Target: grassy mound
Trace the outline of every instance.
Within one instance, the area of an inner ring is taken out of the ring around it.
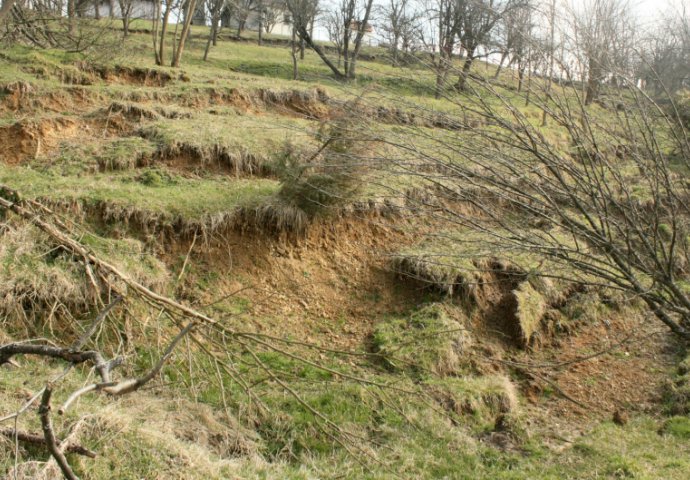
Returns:
[[[266,175],[273,172],[275,162],[288,143],[305,144],[309,143],[309,137],[303,132],[308,131],[309,126],[297,120],[288,122],[278,118],[262,117],[258,118],[235,114],[231,111],[226,111],[219,115],[204,114],[188,119],[158,121],[141,129],[140,135],[158,145],[159,156],[170,161],[174,164],[186,162],[204,167],[219,167],[237,175]]]
[[[472,341],[463,318],[450,318],[450,312],[457,314],[457,309],[452,310],[442,304],[429,304],[412,313],[408,318],[395,318],[377,323],[374,330],[372,340],[374,350],[392,370],[406,372],[416,378],[425,378],[431,375],[446,376],[460,374],[467,366],[468,359],[462,357]]]

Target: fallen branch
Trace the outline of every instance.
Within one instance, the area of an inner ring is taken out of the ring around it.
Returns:
[[[125,380],[111,386],[102,386],[101,388],[107,393],[114,396],[126,394],[139,389],[156,376],[160,371],[162,367],[172,354],[176,346],[196,325],[193,321],[186,325],[169,345],[157,364],[144,376],[134,379]]]
[[[194,309],[169,298],[156,293],[140,283],[130,278],[114,266],[98,258],[89,250],[77,241],[45,221],[28,209],[22,206],[20,201],[11,201],[0,195],[0,207],[11,211],[33,224],[60,244],[99,268],[103,272],[111,274],[116,277],[133,290],[144,297],[149,299],[160,305],[179,311],[189,317],[210,325],[216,325],[217,321]],[[0,183],[0,192],[7,192],[12,199],[20,198],[18,192]],[[231,333],[225,328],[226,333]],[[42,210],[46,210],[45,206]]]
[[[64,455],[63,451],[60,449],[58,441],[55,436],[50,415],[51,408],[50,403],[52,392],[52,387],[49,383],[44,391],[39,409],[39,414],[44,434],[45,443],[58,465],[64,476],[68,480],[79,480],[72,470]]]
[[[21,431],[13,428],[0,429],[0,435],[13,439],[17,439],[22,442],[34,445],[38,445],[47,446],[45,437],[38,434]],[[78,444],[67,442],[58,442],[58,446],[66,453],[73,453],[93,458],[97,457],[96,453]]]
[[[6,345],[0,346],[0,365],[9,362],[11,357],[17,354],[24,354],[45,356],[64,360],[74,365],[88,361],[92,362],[104,382],[110,382],[110,370],[121,362],[116,359],[107,362],[98,351],[91,350],[87,351],[74,351],[69,348],[64,348],[47,345],[40,345],[16,343],[12,343]]]

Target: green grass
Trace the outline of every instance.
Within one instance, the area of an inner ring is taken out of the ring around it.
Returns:
[[[457,315],[458,311],[440,304],[427,304],[405,318],[384,319],[376,324],[372,338],[373,347],[388,368],[394,371],[405,372],[416,378],[427,378],[434,375],[457,375],[467,368],[467,362],[462,359],[464,349],[470,341],[466,325],[460,320],[450,317],[451,312]]]
[[[71,200],[82,201],[87,204],[95,202],[107,202],[123,209],[131,208],[170,218],[181,217],[189,219],[197,219],[205,216],[232,211],[239,207],[258,205],[270,197],[277,189],[278,185],[276,181],[265,179],[235,179],[221,176],[201,179],[186,178],[165,170],[147,169],[134,173],[128,172],[99,173],[87,176],[64,176],[48,170],[40,171],[29,168],[0,166],[0,181],[30,198],[44,198],[56,201]]]
[[[633,417],[624,428],[603,422],[562,451],[550,450],[539,429],[524,425],[523,402],[506,373],[480,374],[470,355],[469,311],[445,298],[404,313],[371,315],[371,333],[364,346],[378,353],[361,360],[280,343],[281,347],[343,374],[329,372],[260,346],[253,357],[230,338],[220,367],[195,347],[178,351],[158,379],[142,392],[117,402],[100,395],[87,394],[56,424],[61,436],[80,418],[86,419],[78,440],[99,452],[97,459],[69,458],[82,478],[350,478],[585,479],[612,478],[685,479],[690,468],[687,410],[687,369],[676,378],[666,403],[674,418]],[[139,280],[165,291],[172,274],[187,263],[186,250],[168,250],[174,268],[155,259],[145,244],[126,237],[124,222],[151,220],[181,230],[180,223],[217,223],[241,209],[282,206],[278,180],[225,174],[206,167],[232,154],[256,157],[263,166],[285,157],[287,148],[314,152],[316,124],[291,109],[257,102],[259,91],[283,92],[324,89],[335,102],[361,96],[361,112],[371,117],[379,106],[433,117],[445,114],[460,118],[477,102],[465,94],[450,94],[453,101],[433,99],[433,74],[419,67],[395,68],[380,60],[359,62],[356,82],[339,84],[312,51],[300,65],[300,81],[292,81],[288,48],[221,41],[205,63],[201,59],[207,29],[195,26],[180,69],[153,66],[149,34],[133,33],[119,56],[89,56],[15,46],[0,54],[0,85],[20,80],[31,83],[33,91],[21,112],[3,111],[0,125],[11,124],[22,115],[75,115],[96,121],[117,102],[151,111],[144,118],[128,117],[128,137],[79,139],[62,142],[58,150],[22,166],[0,165],[0,181],[30,198],[48,199],[77,214],[80,207],[101,207],[102,218],[90,226],[118,238],[84,235],[80,241]],[[4,308],[0,328],[1,339],[46,336],[61,342],[78,334],[94,314],[87,275],[78,259],[60,251],[32,229],[11,229],[0,238],[0,307]],[[412,270],[448,291],[473,282],[486,265],[480,261],[496,257],[517,267],[523,280],[515,294],[525,336],[532,337],[553,288],[536,277],[554,267],[536,255],[497,249],[492,238],[462,229],[441,230],[398,252]],[[417,170],[427,167],[418,157],[430,152],[456,165],[464,160],[457,149],[476,135],[471,131],[455,132],[412,121],[413,125],[367,125],[367,135],[391,138],[408,149],[367,143],[361,187],[348,202],[401,202],[401,192],[425,188]],[[125,374],[134,375],[155,363],[170,325],[142,305],[130,304],[131,318],[108,324],[99,338],[109,351],[126,354]],[[22,369],[0,369],[0,416],[18,407],[23,389],[35,391],[60,365],[21,357]],[[284,330],[284,317],[258,318],[253,299],[231,297],[208,309],[234,329]],[[235,272],[197,264],[193,254],[187,271],[190,285],[181,301],[198,306],[202,298],[214,297]],[[173,78],[164,86],[128,84],[121,78],[108,83],[77,63],[86,60],[99,68],[123,65],[163,72]],[[23,290],[32,302],[83,304],[75,318],[47,316],[13,297]],[[563,307],[564,317],[593,320],[608,308],[590,294]],[[534,104],[526,105],[513,90],[497,87],[532,126],[541,124],[541,109]],[[502,451],[486,439],[501,416],[508,416],[510,448]],[[61,387],[56,399],[94,379],[86,368],[77,368]],[[557,125],[541,130],[561,151],[568,154],[569,138]],[[334,324],[319,318],[317,337],[349,323],[345,308]],[[14,465],[11,443],[0,443],[0,475]],[[22,459],[45,461],[45,451],[21,448]],[[300,397],[299,401],[258,365],[264,363]],[[22,418],[22,428],[40,431],[34,411]],[[506,108],[483,87],[479,91],[498,112]],[[539,425],[548,413],[529,407],[526,413]],[[248,96],[246,109],[222,96],[234,94]],[[247,397],[247,385],[268,407],[263,411]],[[224,365],[241,375],[244,385],[217,370]],[[305,268],[299,281],[323,282]],[[608,111],[596,106],[589,109],[603,121]],[[132,28],[150,28],[149,22],[135,21]],[[385,59],[384,52],[371,48],[368,52]],[[300,341],[297,333],[287,331],[284,336]],[[352,374],[366,379],[362,384],[351,379]],[[479,65],[478,74],[492,74]],[[35,324],[25,322],[28,311]],[[36,101],[52,97],[55,103]]]

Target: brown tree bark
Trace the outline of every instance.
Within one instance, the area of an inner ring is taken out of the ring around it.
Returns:
[[[196,0],[189,0],[187,7],[187,13],[185,17],[185,20],[181,34],[171,65],[173,67],[179,67],[180,62],[186,41],[190,28],[196,6]]]

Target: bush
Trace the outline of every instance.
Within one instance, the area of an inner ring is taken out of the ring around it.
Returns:
[[[352,202],[360,190],[365,170],[362,160],[366,149],[371,142],[364,133],[361,120],[350,115],[342,116],[322,125],[317,135],[321,145],[317,152],[309,154],[292,147],[288,147],[279,162],[277,169],[282,185],[279,196],[289,204],[302,210],[311,217],[331,211]]]

